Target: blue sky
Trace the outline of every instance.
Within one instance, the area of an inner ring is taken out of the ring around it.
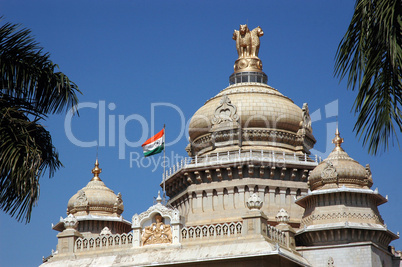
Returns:
[[[57,244],[56,232],[51,229],[51,223],[57,223],[60,217],[65,217],[68,199],[88,183],[96,156],[96,148],[88,142],[100,142],[99,161],[103,171],[100,176],[107,186],[117,193],[122,192],[125,209],[123,215],[128,221],[136,213],[141,213],[152,205],[161,181],[161,167],[154,168],[154,163],[140,158],[141,147],[119,146],[122,135],[131,142],[140,144],[151,135],[151,129],[160,130],[166,123],[167,141],[179,140],[167,148],[167,155],[186,156],[187,135],[183,127],[199,107],[227,86],[237,55],[232,35],[234,29],[247,22],[251,28],[261,26],[265,34],[261,39],[260,57],[270,85],[289,97],[300,107],[306,101],[316,119],[313,123],[313,133],[317,141],[315,152],[328,155],[327,139],[332,137],[337,113],[341,135],[345,140],[343,146],[350,156],[364,165],[370,163],[374,181],[373,189],[378,187],[381,194],[389,196],[389,202],[379,207],[388,228],[395,232],[402,230],[400,206],[402,202],[400,162],[401,152],[397,146],[379,156],[369,156],[353,132],[355,116],[351,113],[355,92],[347,91],[345,82],[340,83],[333,75],[335,52],[352,16],[354,1],[347,0],[327,1],[98,1],[0,1],[0,9],[5,21],[19,23],[32,30],[34,36],[64,73],[79,86],[83,93],[79,100],[87,107],[80,110],[80,116],[71,118],[71,132],[77,141],[69,140],[65,125],[65,115],[51,116],[44,124],[50,131],[64,166],[52,179],[41,177],[41,195],[29,224],[20,223],[0,212],[0,257],[2,266],[38,266],[43,256],[48,256]],[[402,241],[393,242],[397,249],[402,249]],[[99,116],[105,123],[105,128],[99,126]],[[84,142],[88,147],[78,146],[77,140]],[[161,157],[155,156],[151,160],[158,161]],[[152,124],[152,109],[155,116]]]

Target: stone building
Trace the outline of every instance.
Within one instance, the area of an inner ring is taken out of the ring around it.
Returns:
[[[165,205],[159,194],[156,204],[139,214],[135,214],[130,222],[121,217],[124,209],[122,195],[117,195],[104,184],[99,176],[101,170],[96,160],[92,181],[70,198],[67,207],[67,217],[62,219],[52,228],[59,231],[56,251],[44,260],[43,266],[251,266],[401,266],[401,252],[389,247],[391,241],[399,236],[388,230],[376,206],[386,203],[387,199],[371,188],[373,181],[369,165],[364,167],[350,157],[341,147],[343,140],[337,130],[334,140],[335,149],[323,162],[310,156],[310,152],[316,141],[313,135],[308,107],[306,103],[300,108],[289,98],[267,84],[268,77],[262,70],[262,63],[258,56],[262,29],[258,27],[250,31],[246,25],[241,25],[239,30],[233,34],[238,54],[233,73],[229,79],[229,86],[210,99],[193,115],[189,127],[190,140],[186,150],[190,156],[164,174],[166,193],[169,199]]]

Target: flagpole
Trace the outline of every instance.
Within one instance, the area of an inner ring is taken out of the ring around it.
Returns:
[[[166,136],[165,127],[165,123],[163,128],[164,130],[164,141],[163,139],[164,143],[163,156],[163,168],[164,166],[163,175],[163,201],[165,205],[166,203],[166,190],[165,186],[166,174],[166,170],[165,172],[166,166],[166,160],[165,162],[166,158],[165,151],[166,146],[165,143]]]

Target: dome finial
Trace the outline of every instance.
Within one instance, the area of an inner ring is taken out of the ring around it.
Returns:
[[[162,201],[162,199],[160,195],[160,191],[158,191],[158,198],[157,196],[156,200],[159,205]]]
[[[92,172],[94,175],[94,177],[90,180],[93,181],[101,181],[100,177],[99,176],[99,175],[102,171],[103,170],[99,168],[99,164],[98,159],[96,159],[95,166],[92,170]]]
[[[335,137],[332,141],[335,145],[334,151],[343,151],[343,148],[342,150],[341,145],[344,141],[344,139],[340,137],[340,134],[337,126],[336,130]]]

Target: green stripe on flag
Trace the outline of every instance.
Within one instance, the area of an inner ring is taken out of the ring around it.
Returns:
[[[144,152],[144,157],[146,157],[157,154],[162,152],[164,148],[164,143],[162,143],[162,145],[157,147],[157,148],[154,149],[146,152]]]

